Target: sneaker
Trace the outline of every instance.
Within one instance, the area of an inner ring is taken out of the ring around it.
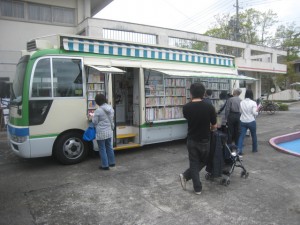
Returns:
[[[99,166],[99,169],[104,170],[109,170],[109,167],[103,167]]]
[[[181,185],[184,191],[185,189],[186,191],[186,182],[187,182],[183,174],[181,174],[179,175],[180,179]]]
[[[115,164],[110,164],[109,167],[115,167]]]
[[[243,158],[243,153],[239,152],[239,154],[238,152],[239,158]]]
[[[200,195],[201,193],[201,191],[199,192],[194,191],[194,192],[196,195]]]

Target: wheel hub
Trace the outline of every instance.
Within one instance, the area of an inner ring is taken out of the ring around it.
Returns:
[[[82,154],[83,149],[83,145],[79,139],[72,138],[65,142],[64,149],[64,155],[68,158],[72,159],[77,158]]]

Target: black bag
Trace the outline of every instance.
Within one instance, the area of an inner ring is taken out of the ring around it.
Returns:
[[[224,144],[224,140],[226,140],[226,136],[223,132],[216,130],[218,131],[211,132],[210,147],[210,151],[208,160],[206,168],[206,171],[211,174],[212,177],[219,177],[222,175],[224,163],[224,157],[223,152]]]

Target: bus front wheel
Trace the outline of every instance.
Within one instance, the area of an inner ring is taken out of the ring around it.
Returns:
[[[78,132],[70,132],[68,133],[62,134],[57,140],[54,149],[54,155],[55,157],[60,163],[68,165],[78,163],[84,160],[88,154],[88,144],[82,138],[82,133]]]

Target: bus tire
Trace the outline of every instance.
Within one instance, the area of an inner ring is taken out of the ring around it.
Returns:
[[[73,131],[71,132],[65,133],[58,137],[54,147],[54,152],[53,152],[56,159],[61,163],[67,165],[75,164],[81,162],[87,157],[89,149],[88,143],[83,140],[82,137],[83,134],[80,132]]]

